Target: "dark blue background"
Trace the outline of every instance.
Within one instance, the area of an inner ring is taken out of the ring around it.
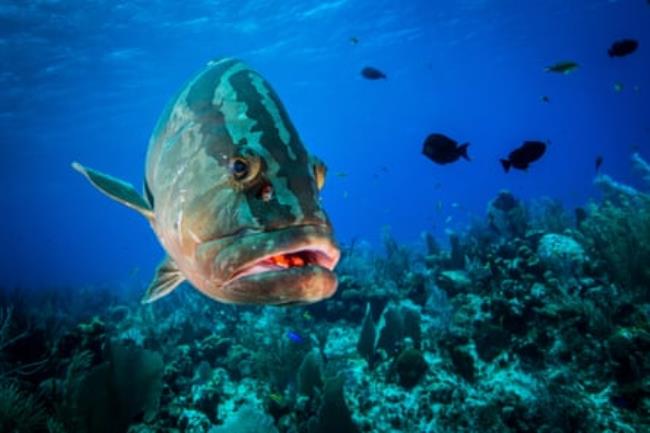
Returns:
[[[430,229],[443,236],[445,228],[463,228],[469,213],[483,215],[488,200],[504,187],[527,199],[548,195],[572,207],[598,196],[592,184],[596,154],[605,156],[604,171],[622,180],[631,182],[630,155],[635,148],[649,157],[650,7],[645,0],[594,1],[448,0],[219,1],[181,2],[50,1],[0,2],[0,184],[2,195],[0,234],[0,272],[4,286],[46,286],[123,284],[134,279],[147,281],[164,253],[142,217],[102,196],[69,167],[73,159],[141,186],[147,141],[159,113],[176,90],[209,59],[224,56],[240,57],[268,78],[282,98],[309,149],[329,164],[330,172],[323,198],[341,240],[361,237],[377,244],[383,226],[390,225],[393,234],[405,242],[417,242],[421,231]],[[470,143],[471,161],[444,167],[434,165],[421,155],[421,142],[433,130]],[[526,139],[551,139],[548,154],[528,172],[504,174],[497,160]],[[614,40],[625,37],[640,39],[640,50],[629,58],[609,59],[607,49]],[[561,60],[574,60],[582,66],[572,75],[547,74],[543,67]],[[387,81],[363,81],[358,71],[368,64],[386,71]],[[614,92],[614,82],[624,83],[623,92]],[[551,98],[549,105],[539,102],[543,94]]]

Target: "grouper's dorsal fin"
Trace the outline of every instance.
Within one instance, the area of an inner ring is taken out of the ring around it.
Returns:
[[[156,271],[154,278],[150,284],[141,302],[144,303],[150,303],[159,299],[169,294],[180,284],[185,280],[185,278],[178,268],[175,262],[170,257],[166,257],[159,265]]]
[[[151,221],[155,217],[151,207],[139,193],[135,189],[131,184],[95,170],[83,166],[77,162],[73,162],[72,167],[87,178],[96,188],[111,198],[137,211]]]

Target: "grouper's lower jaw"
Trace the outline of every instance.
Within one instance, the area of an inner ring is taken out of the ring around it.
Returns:
[[[220,291],[226,302],[238,304],[283,305],[310,304],[330,297],[336,292],[337,284],[336,275],[329,269],[316,265],[306,265],[262,272],[243,276],[232,281],[223,286]]]
[[[212,277],[213,285],[202,291],[207,295],[223,302],[239,304],[280,305],[313,303],[332,296],[337,289],[337,280],[333,271],[340,258],[340,251],[332,235],[331,228],[325,224],[298,225],[228,237],[212,241],[204,246],[205,251],[217,251],[215,255],[205,254],[212,259]]]

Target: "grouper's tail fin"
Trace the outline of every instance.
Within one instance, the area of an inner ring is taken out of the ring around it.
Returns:
[[[135,189],[132,185],[128,183],[108,175],[84,166],[77,162],[73,162],[71,167],[87,178],[93,186],[109,197],[137,211],[151,221],[154,219],[153,209]]]

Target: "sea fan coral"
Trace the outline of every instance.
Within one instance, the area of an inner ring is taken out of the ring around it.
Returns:
[[[645,291],[644,296],[647,300],[650,295],[650,246],[650,195],[640,192],[629,186],[616,182],[609,177],[600,176],[595,182],[602,189],[606,199],[603,203],[590,205],[588,218],[581,225],[581,229],[594,254],[606,262],[608,272],[617,283],[632,290],[638,288]],[[636,154],[633,159],[638,166],[646,163]]]

